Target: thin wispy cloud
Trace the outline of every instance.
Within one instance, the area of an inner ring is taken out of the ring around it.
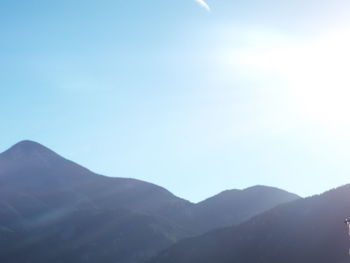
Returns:
[[[211,9],[209,5],[203,0],[193,0],[196,2],[202,7],[205,8],[209,13],[211,10]]]

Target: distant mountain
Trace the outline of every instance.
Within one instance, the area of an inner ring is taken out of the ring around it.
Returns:
[[[308,263],[312,262],[323,263],[344,263],[349,261],[348,249],[350,248],[350,242],[343,219],[350,216],[350,184],[314,197],[299,200],[282,205],[255,217],[239,226],[216,230],[201,236],[182,241],[161,253],[152,263],[185,263],[196,262],[207,263],[211,262],[222,263],[236,262],[245,263],[257,262],[262,263],[280,262],[287,263]]]
[[[29,194],[34,197],[44,199],[47,204],[54,206],[74,206],[83,207],[118,208],[141,212],[154,213],[162,215],[168,213],[169,207],[176,211],[180,208],[182,210],[187,207],[191,207],[191,203],[183,199],[178,198],[165,189],[156,185],[133,179],[117,178],[107,177],[95,174],[88,170],[70,161],[63,158],[47,148],[37,143],[29,141],[24,141],[17,144],[4,153],[0,154],[0,183],[2,187],[2,191],[14,191]]]
[[[244,222],[252,217],[270,209],[280,204],[292,201],[301,198],[298,196],[276,188],[264,186],[254,186],[256,187],[251,187],[244,190],[228,190],[199,203],[195,206],[196,226],[199,232],[203,233],[216,228],[234,225]]]
[[[116,262],[127,263],[140,262],[172,244],[181,238],[189,235],[189,231],[184,229],[177,221],[185,211],[194,205],[175,196],[165,189],[152,184],[133,179],[113,178],[98,175],[70,161],[63,158],[47,148],[37,143],[29,141],[22,141],[0,155],[0,263],[45,262],[102,262]]]
[[[0,155],[0,263],[11,263],[72,262],[77,263],[84,262],[93,263],[97,262],[140,263],[154,256],[160,251],[171,246],[180,239],[202,233],[219,226],[225,226],[240,223],[250,217],[273,207],[283,202],[294,200],[296,196],[281,190],[261,186],[248,189],[227,191],[198,204],[194,204],[175,196],[164,188],[145,182],[133,179],[105,177],[94,173],[62,157],[40,144],[30,141],[22,141]]]

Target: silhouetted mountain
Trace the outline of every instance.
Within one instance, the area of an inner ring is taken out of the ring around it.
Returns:
[[[98,175],[70,161],[65,159],[43,146],[37,143],[29,141],[24,141],[17,144],[4,153],[0,154],[0,183],[2,187],[2,191],[10,191],[14,190],[18,192],[29,194],[34,197],[44,198],[45,202],[55,206],[77,206],[81,207],[118,208],[141,212],[166,214],[170,206],[175,211],[180,208],[190,207],[191,203],[175,196],[168,191],[156,185],[133,179],[115,178]]]
[[[257,262],[262,263],[280,262],[287,263],[308,263],[312,262],[323,263],[343,263],[349,261],[348,249],[350,245],[343,220],[350,215],[350,184],[317,196],[299,200],[282,205],[255,217],[239,226],[228,228],[219,229],[198,237],[184,240],[161,253],[152,263],[183,263],[196,262],[207,263],[211,262],[222,263],[236,262],[245,263]]]
[[[202,233],[219,227],[235,225],[244,222],[252,217],[270,209],[280,204],[292,201],[301,197],[276,188],[263,186],[254,186],[256,187],[251,187],[244,190],[228,190],[197,204],[195,208],[196,226]]]
[[[156,185],[134,179],[105,177],[94,173],[85,168],[65,159],[49,149],[35,142],[22,141],[0,155],[0,263],[27,263],[56,262],[75,263],[86,262],[90,263],[101,262],[136,263],[143,262],[182,238],[192,236],[218,226],[224,226],[239,223],[255,214],[271,208],[280,203],[296,199],[295,195],[276,189],[264,187],[256,187],[240,191],[227,191],[196,205],[175,196],[167,190]]]
[[[133,179],[111,178],[95,174],[88,170],[72,162],[65,159],[43,146],[32,141],[23,141],[0,155],[0,262],[12,262],[101,262],[101,258],[106,262],[139,262],[172,244],[180,238],[188,236],[189,232],[176,222],[179,215],[192,207],[191,203],[175,196],[165,189],[152,184]]]

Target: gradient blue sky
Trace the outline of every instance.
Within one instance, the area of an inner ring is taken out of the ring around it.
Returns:
[[[35,140],[53,149],[64,156],[104,175],[137,178],[164,186],[175,194],[193,201],[198,201],[226,189],[243,188],[257,184],[276,186],[304,196],[314,194],[350,182],[349,150],[350,146],[349,102],[350,97],[348,75],[350,56],[350,1],[292,0],[288,1],[258,0],[233,1],[229,0],[208,0],[211,13],[193,0],[100,0],[2,0],[0,6],[0,118],[1,132],[0,149],[4,150],[22,139]]]

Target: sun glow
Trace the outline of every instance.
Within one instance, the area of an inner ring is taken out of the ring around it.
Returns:
[[[270,76],[284,80],[288,89],[288,93],[289,101],[294,111],[300,113],[301,116],[309,121],[324,125],[334,126],[332,128],[350,130],[350,123],[348,122],[350,111],[350,32],[344,31],[337,31],[318,37],[302,43],[285,44],[266,48],[256,47],[241,50],[229,58],[239,67],[248,67],[249,70],[253,69]]]

